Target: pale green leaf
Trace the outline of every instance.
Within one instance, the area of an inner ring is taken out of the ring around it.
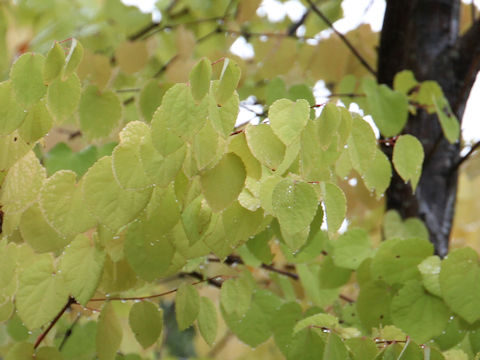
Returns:
[[[232,153],[227,153],[215,167],[206,171],[201,175],[200,180],[202,191],[208,203],[215,213],[224,209],[236,199],[244,186],[246,175],[245,168],[240,158],[236,155]]]
[[[60,269],[64,277],[66,286],[69,289],[70,293],[80,304],[85,305],[90,299],[96,291],[102,273],[105,260],[105,251],[97,247],[92,240],[80,233],[67,247],[61,259]]]
[[[266,124],[261,124],[255,126],[249,125],[245,132],[248,145],[253,155],[264,165],[273,170],[277,169],[284,157],[286,149],[285,145],[281,141],[273,132],[271,126]]]
[[[424,157],[424,152],[422,144],[414,136],[406,134],[399,137],[396,141],[393,152],[393,163],[396,170],[400,176],[405,182],[410,181],[412,188],[414,192],[420,178]]]
[[[77,39],[73,38],[70,47],[69,52],[66,57],[63,72],[63,79],[70,76],[79,66],[83,58],[84,50],[82,45]]]
[[[418,83],[412,71],[410,70],[404,70],[402,71],[397,73],[394,78],[393,85],[394,90],[402,93],[406,95],[408,95],[409,91],[411,91]]]
[[[22,215],[19,226],[21,235],[25,242],[29,244],[35,251],[40,253],[47,252],[62,250],[72,239],[71,237],[61,235],[49,224],[38,204],[34,204],[27,210]]]
[[[381,150],[377,148],[375,157],[369,168],[365,171],[363,179],[367,187],[371,191],[375,191],[377,199],[381,198],[387,189],[390,183],[392,172],[391,164],[387,157]]]
[[[332,233],[338,230],[342,224],[345,218],[346,214],[346,200],[345,195],[341,189],[336,185],[332,183],[322,183],[321,186],[323,201],[325,208],[326,216],[326,220],[329,233]]]
[[[444,134],[448,141],[452,144],[459,140],[460,133],[460,126],[459,122],[457,118],[453,112],[446,98],[444,97],[434,97],[433,100],[434,106]]]
[[[303,230],[310,224],[314,217],[318,206],[318,201],[316,193],[312,186],[306,183],[298,182],[298,183],[288,179],[284,179],[275,186],[272,195],[272,200],[273,210],[279,222],[281,227],[291,234],[299,232]]]
[[[424,343],[436,336],[441,334],[447,324],[450,313],[449,309],[441,299],[426,292],[420,282],[414,280],[405,284],[393,298],[391,309],[391,313],[394,324],[400,328],[406,333],[415,341],[419,343]]]
[[[118,97],[113,91],[106,90],[102,92],[96,85],[89,85],[84,90],[80,101],[78,110],[80,126],[83,132],[90,138],[98,138],[108,136],[119,124],[122,114],[122,106]]]
[[[192,153],[196,161],[196,166],[199,171],[205,170],[206,168],[215,164],[223,155],[226,146],[221,147],[219,136],[217,132],[212,125],[210,121],[206,121],[202,129],[194,137],[192,145]]]
[[[137,340],[144,349],[148,348],[157,341],[162,331],[163,325],[163,312],[161,308],[153,303],[148,301],[141,301],[143,302],[135,303],[131,308],[129,314],[129,324]]]
[[[407,122],[408,114],[408,101],[407,96],[403,93],[394,91],[384,84],[378,85],[372,78],[366,78],[363,82],[363,89],[366,93],[368,106],[372,114],[373,119],[382,134],[387,137],[391,137],[397,135],[403,128]]]
[[[11,83],[10,81],[5,81],[0,83],[0,119],[3,119],[0,122],[0,135],[5,135],[9,134],[19,127],[24,120],[27,113],[17,102],[15,98]]]
[[[390,310],[392,298],[392,292],[389,286],[383,282],[376,282],[372,281],[362,285],[357,299],[356,306],[362,325],[368,330],[374,327],[382,327],[391,323],[391,319]]]
[[[326,328],[333,330],[334,328],[338,326],[339,322],[338,318],[328,314],[323,313],[319,313],[305,318],[297,322],[293,329],[294,333],[296,333],[302,330],[307,327],[311,327]]]
[[[18,130],[20,135],[26,143],[33,144],[38,140],[45,136],[50,130],[53,124],[53,118],[48,110],[44,100],[42,99],[30,108],[24,121]]]
[[[65,63],[65,53],[63,49],[58,42],[55,42],[51,49],[49,51],[46,58],[45,63],[43,70],[43,79],[46,84],[48,84],[55,79],[60,75]]]
[[[327,103],[322,110],[318,122],[317,128],[318,132],[317,134],[320,145],[324,151],[329,147],[337,132],[337,130],[341,122],[341,117],[342,115],[339,109],[334,103]]]
[[[418,266],[420,272],[422,277],[423,285],[431,294],[441,297],[441,293],[440,286],[439,277],[441,266],[441,260],[438,256],[434,255],[427,258],[422,261]]]
[[[251,276],[245,275],[247,273],[243,273],[242,276],[237,279],[230,279],[224,282],[222,285],[220,296],[220,302],[223,311],[229,314],[231,313],[235,313],[239,316],[244,315],[250,307],[252,298],[252,294],[254,290],[254,283]]]
[[[58,349],[54,347],[50,346],[46,347],[42,347],[37,350],[35,355],[35,359],[38,360],[62,360],[64,359],[62,355]]]
[[[155,79],[152,79],[146,82],[140,92],[138,100],[138,105],[140,112],[143,117],[144,121],[148,123],[151,122],[153,115],[158,107],[160,106],[163,96],[167,90],[171,87],[171,83],[166,84]]]
[[[200,101],[208,93],[210,86],[210,82],[212,71],[212,66],[207,58],[202,58],[193,68],[190,73],[189,78],[191,89],[192,95],[195,100]]]
[[[8,135],[4,136],[0,136],[0,171],[5,171],[10,167],[18,160],[26,154],[33,146],[33,144],[27,144],[20,136],[17,131],[15,131]]]
[[[40,192],[39,204],[49,224],[60,233],[66,236],[76,235],[89,229],[95,226],[96,221],[88,211],[82,195],[81,187],[76,182],[76,174],[72,171],[66,170],[62,170],[57,172],[45,181]]]
[[[331,331],[328,335],[327,340],[325,346],[324,355],[324,359],[339,360],[348,359],[348,352],[343,340],[336,334]]]
[[[234,129],[237,118],[239,111],[239,96],[235,91],[233,95],[229,98],[230,99],[220,106],[217,103],[213,95],[210,95],[208,101],[208,116],[214,127],[224,138],[230,135]],[[218,87],[218,81],[213,81],[212,83],[210,93],[215,92]]]
[[[16,98],[21,104],[28,108],[39,100],[45,93],[47,89],[43,79],[43,68],[45,59],[41,54],[25,53],[16,60],[11,69],[10,74],[12,85]]]
[[[18,342],[20,343],[15,343],[9,350],[5,357],[5,360],[32,360],[34,357],[34,344],[30,343],[22,342]]]
[[[212,346],[215,340],[217,333],[218,324],[217,319],[217,315],[215,307],[213,303],[210,299],[205,297],[201,297],[200,302],[200,308],[198,316],[198,325],[201,334],[205,341],[211,346]]]
[[[135,219],[139,212],[144,209],[150,198],[151,193],[151,189],[140,191],[128,190],[124,190],[116,183],[112,170],[112,162],[111,157],[103,157],[92,166],[84,176],[82,189],[85,201],[89,209],[99,222],[115,230]]]
[[[175,313],[178,327],[181,332],[191,326],[196,319],[199,313],[200,307],[200,297],[197,291],[193,286],[188,284],[184,282],[178,288],[175,300]]]
[[[73,74],[66,79],[58,78],[54,80],[49,84],[47,92],[47,102],[48,108],[54,117],[57,123],[62,123],[72,117],[79,104],[81,96],[81,84],[80,80],[76,74]],[[95,116],[100,121],[104,121],[96,116]]]
[[[121,343],[123,332],[121,324],[114,309],[114,305],[110,302],[106,302],[100,314],[98,322],[96,337],[96,345],[97,355],[99,360],[114,360]]]
[[[442,296],[447,305],[456,313],[471,324],[480,319],[480,284],[478,280],[480,277],[480,270],[478,258],[478,254],[471,248],[465,248],[452,251],[447,258],[443,260],[440,273],[440,284]]]
[[[245,135],[243,132],[230,137],[230,141],[228,145],[228,150],[234,153],[240,157],[245,166],[247,175],[249,177],[258,180],[260,179],[262,170],[260,162],[253,156],[251,151],[248,146]]]
[[[223,67],[219,85],[215,93],[215,97],[218,104],[222,105],[228,101],[233,94],[239,82],[241,76],[241,72],[240,68],[237,63],[230,59],[226,58],[224,61],[224,65]]]
[[[351,229],[343,234],[336,240],[333,242],[334,256],[333,258],[335,265],[349,269],[356,270],[365,259],[371,257],[373,253],[372,244],[365,230],[361,229]]]
[[[16,306],[20,317],[25,325],[30,329],[38,328],[54,318],[57,313],[64,307],[68,300],[68,292],[61,274],[56,273],[53,263],[53,259],[48,256],[39,259],[33,264],[25,269],[20,276],[17,294],[16,295]]]
[[[294,141],[298,139],[302,131],[308,122],[310,110],[308,102],[302,99],[295,102],[287,99],[282,99],[277,101],[270,106],[268,114],[272,130],[285,145],[291,145]]]
[[[359,116],[355,115],[353,118],[351,134],[348,140],[348,150],[353,168],[359,172],[362,176],[367,171],[375,157],[377,145],[375,135],[370,125]]]

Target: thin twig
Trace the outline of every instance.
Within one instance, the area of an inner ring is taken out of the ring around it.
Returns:
[[[90,299],[90,302],[105,301],[139,301],[156,298],[161,297],[177,292],[179,288],[177,288],[161,293],[147,296],[137,297],[112,297],[98,298]],[[192,285],[197,285],[206,282],[210,283],[214,280],[225,277],[223,275],[219,275],[198,281],[191,284]],[[194,277],[193,273],[189,273],[185,275],[190,275]]]
[[[69,297],[68,301],[51,322],[49,326],[39,335],[34,345],[34,349],[36,349],[54,326],[65,312],[71,305],[76,303],[76,301],[73,297]]]
[[[311,0],[307,0],[307,2],[315,13],[331,28],[334,33],[340,37],[340,38],[350,50],[353,54],[370,73],[376,77],[377,77],[377,73],[360,54],[354,46],[350,42],[346,37],[335,28],[333,24],[323,13]]]
[[[452,172],[456,171],[480,146],[480,141],[479,141],[475,143],[467,153],[466,155],[461,158],[460,159],[452,168],[451,171]]]

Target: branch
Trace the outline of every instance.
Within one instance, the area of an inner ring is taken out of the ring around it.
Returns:
[[[49,326],[39,335],[34,345],[34,349],[36,349],[54,326],[65,312],[71,305],[76,303],[76,301],[73,297],[69,297],[68,301],[51,322]]]
[[[478,148],[480,147],[480,141],[479,141],[475,143],[467,153],[465,156],[461,157],[459,161],[453,166],[451,172],[458,170],[458,169],[477,149]]]
[[[290,36],[296,36],[296,31],[297,31],[299,27],[303,25],[307,19],[311,11],[311,9],[308,9],[303,15],[300,20],[295,23],[294,23],[288,28],[287,35]]]
[[[377,78],[377,73],[367,62],[345,36],[336,29],[333,24],[311,0],[307,0],[307,2],[310,6],[313,11],[328,25],[336,35],[340,37],[340,38],[350,50],[353,54],[368,71]]]

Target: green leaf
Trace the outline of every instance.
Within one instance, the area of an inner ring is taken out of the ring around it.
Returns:
[[[310,224],[314,217],[318,206],[318,201],[316,193],[312,186],[306,183],[298,183],[288,179],[284,179],[277,184],[274,189],[272,195],[272,200],[273,210],[279,221],[281,227],[291,234],[293,234],[305,229]]]
[[[72,239],[71,237],[63,236],[56,231],[48,222],[43,213],[37,204],[34,204],[26,211],[22,215],[19,226],[21,235],[25,242],[29,244],[35,251],[40,253],[57,251],[63,249]]]
[[[73,74],[66,79],[58,78],[54,80],[49,84],[47,92],[47,102],[48,108],[54,117],[57,123],[61,123],[65,122],[71,118],[76,110],[79,104],[81,96],[81,84],[80,80],[76,74]],[[96,118],[90,120],[93,121],[99,119],[104,120],[96,115]]]
[[[82,45],[77,39],[73,38],[71,43],[69,52],[65,59],[65,63],[63,71],[63,79],[68,77],[77,69],[81,62],[83,58],[84,50]]]
[[[332,330],[338,326],[339,324],[338,318],[328,314],[323,313],[319,313],[305,318],[299,321],[293,328],[293,332],[296,333],[308,327],[327,328]]]
[[[76,174],[68,170],[63,170],[57,172],[45,181],[41,190],[39,200],[39,205],[49,224],[60,233],[66,236],[71,236],[85,231],[95,226],[96,222],[85,206],[80,185],[76,185]]]
[[[117,230],[122,226],[135,219],[138,214],[147,204],[151,194],[151,188],[143,191],[124,190],[119,186],[115,180],[112,170],[112,162],[111,157],[103,157],[92,166],[84,177],[82,189],[85,201],[89,209],[99,222],[109,227],[113,230]]]
[[[282,302],[277,296],[270,292],[265,290],[258,290],[254,292],[250,306],[248,310],[245,314],[239,315],[235,312],[228,313],[221,307],[223,316],[228,326],[239,339],[250,346],[255,347],[266,341],[272,334],[271,324],[276,313]]]
[[[38,159],[33,152],[29,152],[11,168],[9,170],[0,189],[0,201],[3,212],[16,212],[20,213],[26,210],[29,206],[33,204],[36,199],[46,177],[45,170],[40,164]]]
[[[18,342],[20,343],[15,343],[10,349],[6,355],[5,360],[32,360],[34,357],[34,345],[30,343],[22,342]]]
[[[208,98],[204,98],[199,104],[193,98],[189,87],[185,84],[175,84],[163,95],[162,105],[155,114],[152,123],[152,140],[161,142],[166,135],[162,135],[162,127],[185,141],[190,141],[193,137],[203,126],[207,117],[208,111]],[[163,152],[157,147],[162,154],[167,155],[167,153]],[[159,144],[157,146],[165,146]]]
[[[319,284],[322,289],[334,289],[346,284],[349,280],[351,276],[352,271],[348,269],[336,266],[333,260],[332,256],[325,256],[323,260],[320,265],[319,278]]]
[[[277,169],[284,157],[286,149],[285,145],[282,142],[273,132],[271,126],[266,124],[255,125],[248,125],[245,132],[248,145],[253,155],[264,165],[271,169]]]
[[[69,289],[70,293],[80,304],[85,305],[95,293],[102,273],[105,260],[105,251],[98,248],[93,241],[83,234],[79,234],[66,249],[64,254],[62,255],[60,269],[64,277],[66,286]]]
[[[397,73],[394,78],[393,85],[394,90],[404,94],[407,95],[418,83],[412,71],[408,70],[404,70],[402,71]]]
[[[301,331],[295,335],[289,348],[288,351],[287,359],[290,360],[300,359],[305,360],[311,360],[324,359],[323,355],[324,355],[325,344],[322,338],[315,330],[310,329],[306,329]]]
[[[375,255],[372,262],[371,268],[374,278],[384,281],[392,285],[396,283],[404,283],[409,280],[420,280],[420,274],[417,266],[426,258],[432,255],[433,251],[433,245],[428,241],[416,238],[410,238],[408,239],[392,239],[382,242]]]
[[[270,106],[268,114],[272,130],[285,145],[290,145],[297,140],[308,122],[310,110],[308,102],[302,99],[295,102],[285,99],[277,100],[277,101]]]
[[[16,98],[21,104],[28,108],[39,100],[45,93],[47,89],[43,79],[43,70],[45,59],[41,54],[25,53],[16,60],[11,69],[10,74],[12,85]]]
[[[446,305],[441,299],[426,292],[420,282],[413,280],[406,283],[404,287],[393,297],[391,308],[391,313],[394,324],[400,328],[410,336],[415,342],[424,343],[436,336],[441,334],[447,324],[450,312]]]
[[[365,259],[371,257],[373,253],[371,242],[365,230],[361,229],[351,229],[343,234],[336,240],[333,243],[334,254],[333,258],[335,265],[349,269],[356,270]]]
[[[208,203],[214,212],[218,212],[224,209],[236,199],[244,186],[246,175],[245,168],[240,158],[236,155],[232,153],[227,153],[215,167],[206,171],[201,175],[200,180],[202,191]]]
[[[353,168],[363,175],[371,165],[373,160],[375,159],[377,146],[375,135],[370,125],[359,116],[355,115],[353,118],[351,133],[347,143],[348,143],[348,150]]]
[[[237,63],[230,59],[226,58],[224,61],[224,64],[220,78],[220,82],[216,90],[215,95],[216,100],[218,104],[222,105],[228,101],[233,94],[239,82],[241,75],[240,68]]]
[[[8,135],[4,136],[0,136],[0,171],[4,171],[11,167],[14,163],[26,154],[33,146],[33,144],[26,144],[16,131]]]
[[[58,42],[55,42],[51,49],[49,51],[46,58],[45,63],[43,70],[43,81],[48,84],[55,79],[60,75],[65,63],[65,53],[63,49]]]
[[[478,280],[480,277],[480,270],[477,253],[472,248],[464,248],[452,251],[447,258],[443,260],[440,273],[440,285],[443,298],[449,307],[456,313],[471,324],[480,319],[480,284]]]
[[[213,345],[217,334],[217,330],[218,326],[216,309],[213,303],[210,299],[205,297],[200,297],[200,308],[198,316],[198,325],[201,334],[205,341],[211,346]]]
[[[444,134],[448,141],[452,144],[459,140],[460,132],[460,125],[458,119],[452,111],[447,99],[444,97],[434,97],[433,100],[434,106]]]
[[[210,82],[212,71],[212,66],[207,58],[204,57],[194,66],[190,73],[189,78],[191,89],[192,95],[195,100],[200,101],[208,93],[210,86]]]
[[[179,286],[176,294],[175,303],[175,314],[179,330],[182,331],[190,327],[197,318],[200,308],[200,297],[197,291],[193,286],[188,284],[184,282]]]
[[[234,129],[235,124],[238,116],[239,110],[239,96],[235,91],[233,95],[221,106],[218,105],[213,95],[208,96],[208,111],[209,119],[216,130],[224,137],[226,137],[230,135]],[[210,93],[215,92],[219,85],[218,81],[213,81],[211,88]]]
[[[440,286],[439,277],[441,266],[441,260],[437,255],[431,256],[423,260],[418,266],[420,272],[422,277],[423,285],[431,294],[441,297],[441,293]]]
[[[19,315],[25,325],[30,329],[38,328],[54,318],[60,310],[64,307],[68,300],[68,293],[62,275],[57,273],[53,265],[53,260],[50,256],[46,256],[37,260],[34,264],[26,268],[20,276],[18,288],[16,295],[16,307]]]
[[[215,164],[219,161],[223,154],[226,146],[221,146],[219,135],[212,125],[210,121],[207,121],[203,127],[194,137],[191,150],[196,162],[196,166],[200,172],[201,171]]]
[[[395,168],[398,173],[403,180],[411,182],[412,189],[414,192],[420,178],[424,156],[424,152],[422,144],[412,135],[402,135],[397,140],[394,147],[392,160]]]
[[[269,106],[277,100],[285,98],[288,96],[284,80],[280,76],[270,80],[267,84],[265,90],[266,105]]]
[[[173,84],[160,82],[156,79],[151,79],[145,83],[139,94],[138,105],[139,109],[144,121],[148,123],[151,122],[153,116],[156,110],[160,105],[162,100],[165,93]]]
[[[353,338],[347,339],[346,338],[345,343],[350,351],[350,355],[353,360],[363,360],[374,359],[378,351],[375,343],[372,339],[365,337],[357,337]]]
[[[111,302],[106,302],[100,314],[98,322],[96,337],[96,345],[97,355],[99,360],[114,360],[116,352],[120,346],[123,334],[122,326]]]
[[[129,312],[129,324],[137,340],[144,349],[148,348],[157,341],[162,331],[163,325],[163,311],[159,306],[147,301],[141,301],[143,302],[134,303]]]
[[[382,197],[390,184],[390,182],[392,175],[392,171],[391,164],[386,155],[379,149],[376,150],[376,155],[372,163],[365,173],[363,179],[367,187],[371,191],[375,191],[378,200]]]
[[[186,206],[181,215],[183,227],[187,236],[189,240],[189,244],[192,245],[201,239],[205,234],[210,224],[212,213],[210,208],[202,197],[198,196]]]
[[[63,360],[63,356],[57,348],[49,346],[50,347],[42,347],[37,350],[35,355],[35,359],[38,360]]]
[[[252,293],[254,289],[254,285],[250,277],[243,276],[235,280],[232,279],[225,281],[222,285],[220,297],[220,303],[224,312],[228,314],[233,313],[237,314],[239,316],[243,316],[247,312],[251,305]]]
[[[359,317],[364,328],[368,331],[372,328],[391,324],[390,307],[392,299],[392,290],[388,285],[382,282],[369,282],[362,286],[357,301],[357,309]]]
[[[367,102],[373,118],[382,135],[389,137],[397,135],[403,128],[407,122],[408,114],[408,101],[407,96],[403,93],[395,91],[383,84],[379,85],[371,78],[365,78],[362,85],[367,97]]]
[[[344,194],[342,190],[336,185],[332,183],[322,183],[321,186],[322,193],[326,216],[326,220],[329,233],[333,233],[339,229],[343,222],[345,218],[346,214],[346,199]]]
[[[156,222],[159,222],[160,218],[155,217],[148,220],[138,220],[129,225],[125,239],[124,250],[125,256],[132,268],[138,276],[147,281],[152,281],[159,278],[165,274],[172,262],[175,250],[168,236],[157,230]]]
[[[271,326],[276,344],[283,354],[287,354],[292,345],[293,337],[293,329],[295,325],[302,317],[302,307],[296,302],[288,302],[279,307],[272,318]]]
[[[78,110],[80,126],[85,135],[91,138],[107,137],[119,123],[122,116],[122,106],[118,97],[113,91],[108,91],[108,90],[101,92],[97,86],[93,85],[90,85],[85,88],[80,101]]]
[[[24,140],[28,144],[32,144],[46,135],[50,130],[53,124],[53,119],[51,115],[46,106],[45,101],[42,99],[30,108],[24,121],[18,130],[20,135]]]
[[[256,234],[264,219],[263,212],[261,209],[255,211],[251,211],[241,206],[238,202],[235,202],[222,212],[222,222],[226,233],[229,237],[229,242],[233,247],[237,247],[247,241],[252,236]]]
[[[98,149],[94,146],[89,146],[79,151],[74,153],[68,145],[62,142],[53,147],[49,152],[44,155],[44,164],[49,176],[60,170],[72,170],[80,177],[94,164],[98,157],[99,153]],[[109,143],[114,145],[115,147],[116,143]],[[108,144],[103,147],[109,146]]]
[[[320,145],[323,150],[327,150],[337,133],[337,130],[341,122],[341,115],[340,111],[335,104],[331,103],[327,103],[323,109],[318,120],[318,127],[317,125],[318,132],[317,134]]]
[[[0,83],[0,117],[2,120],[0,123],[0,135],[6,135],[12,133],[16,129],[20,127],[26,116],[26,111],[18,104],[13,92],[11,82],[9,81],[5,81]]]
[[[340,337],[334,333],[330,332],[328,335],[325,347],[324,354],[324,359],[339,360],[348,359],[348,354],[347,349],[345,345]]]
[[[249,148],[246,140],[245,133],[240,133],[230,137],[230,141],[228,145],[228,151],[233,153],[240,157],[245,166],[246,172],[248,177],[258,180],[261,178],[261,165],[259,161],[255,158]]]

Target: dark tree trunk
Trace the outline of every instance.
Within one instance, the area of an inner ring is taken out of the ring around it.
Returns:
[[[412,70],[419,81],[434,80],[440,84],[456,116],[461,121],[467,99],[480,65],[480,23],[478,19],[464,36],[459,36],[459,22],[460,0],[388,0],[381,36],[378,60],[378,82],[392,85],[395,74],[405,69]],[[450,144],[444,137],[436,115],[430,115],[421,110],[415,116],[411,115],[403,132],[417,137],[424,146],[425,158],[422,175],[415,194],[412,194],[410,185],[406,185],[396,173],[393,177],[392,182],[387,192],[387,208],[397,210],[404,218],[413,216],[421,218],[425,223],[428,229],[437,254],[443,257],[447,255],[456,199],[458,172],[458,165],[460,161],[460,143]],[[387,155],[391,156],[391,148],[383,148]]]

